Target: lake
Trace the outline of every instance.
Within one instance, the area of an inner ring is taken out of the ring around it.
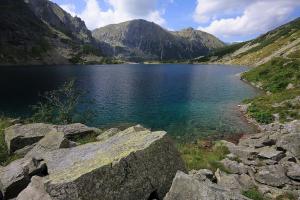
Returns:
[[[206,136],[247,133],[251,133],[256,130],[242,119],[240,113],[237,109],[237,105],[244,99],[254,97],[259,91],[240,80],[238,74],[249,69],[245,67],[218,65],[159,64],[155,65],[144,65],[140,64],[130,65],[92,65],[60,66],[14,66],[0,67],[0,95],[0,112],[6,115],[15,116],[28,116],[30,112],[30,106],[36,103],[40,99],[39,94],[57,88],[67,80],[76,78],[76,87],[88,92],[86,98],[95,100],[94,110],[98,115],[89,125],[104,127],[138,123],[156,130],[166,130],[171,135],[178,139],[192,139]]]

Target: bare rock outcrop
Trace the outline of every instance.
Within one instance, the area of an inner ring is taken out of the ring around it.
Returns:
[[[53,200],[70,200],[87,199],[91,200],[106,199],[117,199],[146,200],[150,197],[162,199],[169,190],[176,173],[179,170],[186,172],[185,166],[177,150],[170,139],[164,131],[153,132],[140,126],[135,126],[116,133],[98,142],[91,143],[70,148],[60,148],[64,143],[66,135],[56,131],[49,133],[27,154],[26,158],[42,161],[46,165],[48,175],[42,178],[34,177],[28,187],[19,194],[17,200],[30,199],[38,199],[42,197]],[[21,191],[17,191],[16,195]]]

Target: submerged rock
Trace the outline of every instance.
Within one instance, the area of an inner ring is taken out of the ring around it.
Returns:
[[[144,129],[131,127],[103,141],[83,145],[68,149],[60,149],[45,153],[42,157],[47,165],[49,176],[45,177],[43,183],[45,190],[53,200],[74,200],[81,199],[98,200],[99,198],[107,200],[114,199],[128,199],[135,200],[148,199],[150,195],[155,196],[162,199],[168,191],[171,185],[177,170],[186,171],[184,164],[177,150],[165,132],[154,132]]]
[[[31,146],[33,144],[37,142],[47,134],[53,130],[53,125],[46,124],[42,123],[37,123],[33,124],[29,124],[25,125],[17,124],[5,129],[5,139],[8,149],[9,153],[12,153],[27,146]]]

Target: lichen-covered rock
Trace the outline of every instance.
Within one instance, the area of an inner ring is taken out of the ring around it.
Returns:
[[[40,123],[36,123],[34,124],[29,124],[25,125],[17,124],[12,126],[5,129],[5,139],[9,152],[12,153],[27,146],[29,146],[37,142],[47,134],[53,130],[53,125],[46,124]]]
[[[111,128],[107,130],[102,133],[98,136],[97,137],[96,139],[99,141],[102,141],[108,139],[110,137],[111,137],[117,133],[120,132],[120,129],[116,128]]]
[[[71,140],[82,137],[84,137],[86,134],[97,133],[99,132],[99,129],[86,126],[86,125],[79,123],[75,123],[73,124],[63,125],[59,125],[55,126],[56,130],[59,132],[63,132],[65,135],[65,137]]]
[[[28,158],[32,157],[36,159],[40,159],[45,153],[50,151],[62,148],[68,148],[72,145],[70,145],[70,141],[65,138],[64,133],[54,130],[48,133],[27,153],[25,157],[29,157]]]
[[[1,193],[5,200],[6,199],[10,199],[15,197],[29,184],[30,180],[31,177],[35,175],[45,175],[46,171],[46,167],[45,163],[36,160],[28,159],[20,159],[11,163],[7,166],[2,168],[0,168],[0,189]]]
[[[68,149],[60,149],[45,153],[43,158],[47,165],[49,174],[44,181],[44,187],[53,200],[70,200],[85,199],[94,200],[103,199],[107,200],[114,199],[128,199],[135,200],[148,199],[151,193],[155,193],[159,198],[163,198],[168,191],[171,185],[177,170],[186,171],[184,164],[177,150],[164,131],[152,132],[148,130],[129,128],[111,137],[104,141],[87,144]]]
[[[191,175],[188,175],[180,171],[178,171],[174,179],[170,190],[167,194],[164,200],[249,200],[248,198],[238,193],[231,191],[230,190],[212,183],[208,181],[202,181],[195,178]]]
[[[43,183],[43,177],[33,176],[29,185],[17,196],[16,200],[53,200],[45,190]]]

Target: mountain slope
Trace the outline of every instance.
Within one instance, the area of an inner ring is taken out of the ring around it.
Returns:
[[[215,62],[231,64],[235,64],[253,66],[257,66],[265,63],[278,56],[282,57],[286,57],[292,53],[300,54],[300,17],[271,31],[253,40],[228,46],[224,48],[219,49],[211,53],[210,55],[197,61]]]
[[[224,43],[223,43],[213,36],[206,33],[189,29],[182,32],[171,32],[164,29],[155,23],[142,20],[134,20],[126,22],[110,25],[97,29],[92,32],[94,38],[103,44],[101,45],[108,50],[111,56],[116,56],[128,60],[138,61],[143,60],[160,60],[183,59],[190,59],[202,55],[206,55],[211,49],[224,46]]]
[[[81,19],[77,17],[73,17],[68,13],[61,8],[56,4],[48,0],[25,0],[25,2],[29,5],[31,10],[35,13],[35,15],[48,24],[52,27],[72,38],[78,41],[86,43],[92,43],[93,41],[92,35],[91,33],[87,28],[85,24]]]
[[[78,18],[74,18],[55,4],[47,0],[1,0],[0,3],[0,37],[0,65],[10,64],[18,64],[22,65],[31,64],[61,64],[78,63],[95,62],[99,63],[104,62],[100,48],[96,42],[92,37],[91,33],[86,27],[83,21]]]

